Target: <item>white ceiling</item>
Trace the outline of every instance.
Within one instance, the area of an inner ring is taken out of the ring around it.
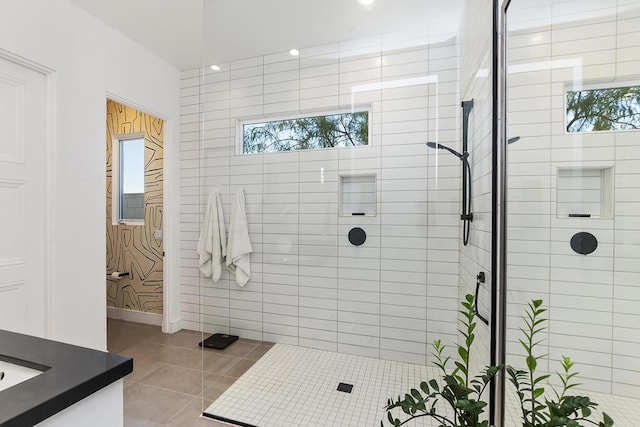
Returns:
[[[180,69],[186,69],[199,67],[201,63],[202,47],[202,0],[70,0],[75,4],[125,35],[164,60]]]
[[[463,11],[464,0],[377,0],[370,6],[363,6],[355,0],[123,0],[71,0],[71,1],[165,60],[180,69],[198,68],[203,62],[208,65],[261,55],[288,51],[292,48],[311,47],[343,40],[402,31],[417,31],[423,34],[456,34]],[[203,53],[203,21],[205,22],[206,49]]]

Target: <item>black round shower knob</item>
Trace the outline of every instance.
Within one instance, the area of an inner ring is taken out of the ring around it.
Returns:
[[[598,245],[598,242],[595,236],[590,233],[586,232],[578,232],[571,238],[570,243],[571,247],[576,253],[580,254],[587,255],[595,251]]]
[[[350,243],[356,246],[359,246],[363,244],[366,240],[366,233],[362,228],[356,227],[350,230],[348,234],[348,238]]]

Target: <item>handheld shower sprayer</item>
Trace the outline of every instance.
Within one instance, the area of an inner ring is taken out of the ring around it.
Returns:
[[[466,247],[469,241],[470,229],[470,224],[473,220],[473,214],[471,210],[472,199],[471,178],[471,169],[469,160],[468,143],[468,137],[469,117],[474,104],[473,99],[462,102],[463,114],[462,139],[462,154],[444,145],[434,142],[427,142],[426,145],[431,148],[438,149],[442,149],[452,154],[462,161],[462,212],[460,218],[463,222],[463,243]]]

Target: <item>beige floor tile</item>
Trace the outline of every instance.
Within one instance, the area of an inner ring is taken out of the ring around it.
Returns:
[[[142,342],[124,350],[122,354],[135,358],[142,358],[165,363],[172,359],[189,350],[179,347],[168,346],[147,342]]]
[[[205,352],[204,357],[204,365],[203,367],[204,371],[217,374],[225,374],[237,364],[241,359],[237,357],[231,357],[224,355],[218,354],[214,354]]]
[[[216,353],[228,356],[243,357],[249,353],[259,345],[259,342],[250,342],[236,341],[223,350],[205,349],[205,351],[212,353]]]
[[[217,427],[227,425],[211,419],[201,418],[203,395],[206,408],[225,391],[257,360],[270,349],[273,344],[252,340],[240,339],[225,350],[201,349],[198,345],[202,338],[202,333],[195,331],[183,331],[173,334],[163,334],[159,327],[134,323],[115,319],[107,319],[108,350],[134,357],[134,371],[124,379],[125,410],[124,425],[128,427],[192,426]],[[203,365],[205,374],[203,383]]]
[[[134,381],[139,381],[146,376],[163,366],[166,366],[163,363],[143,358],[134,359],[134,367],[133,372],[126,377],[127,380]]]
[[[244,374],[256,361],[252,360],[245,359],[241,359],[240,361],[230,368],[222,373],[227,376],[238,378]]]
[[[200,397],[196,397],[184,408],[169,420],[167,426],[174,427],[185,427],[189,426],[200,427],[216,427],[223,426],[228,427],[228,425],[220,423],[214,420],[202,418],[201,415],[204,409],[206,409],[212,402],[206,399],[203,401]]]
[[[251,344],[257,345],[261,344],[261,341],[248,339],[244,338],[240,338],[236,341],[239,342],[243,342]]]
[[[203,375],[201,371],[165,364],[140,380],[141,383],[186,394],[194,395],[199,395],[203,388]]]
[[[161,327],[157,326],[140,324],[136,323],[128,322],[123,324],[121,323],[113,325],[108,323],[107,328],[107,333],[112,335],[114,334],[122,336],[128,335],[129,336],[134,335],[142,339],[147,339],[157,335],[161,334]]]
[[[124,427],[162,427],[165,425],[161,423],[156,423],[148,421],[141,420],[131,417],[125,417],[124,420]]]
[[[143,422],[164,423],[168,422],[169,418],[181,410],[192,398],[191,396],[155,387],[140,383],[133,383],[125,390],[124,397],[124,405],[125,419],[143,421]]]
[[[168,360],[167,363],[192,369],[202,370],[203,364],[203,358],[204,354],[201,349],[185,351]]]
[[[246,355],[243,357],[246,359],[257,361],[273,347],[261,344],[255,348],[250,352]]]
[[[171,418],[167,424],[167,426],[176,427],[184,427],[189,426],[200,427],[198,426],[207,427],[213,427],[217,425],[212,423],[212,421],[201,417],[204,408],[205,410],[212,402],[208,400],[203,401],[201,397],[195,397],[191,402]]]
[[[161,334],[157,335],[147,341],[154,343],[187,348],[192,349],[199,349],[199,344],[202,340],[202,335],[193,333],[185,332],[180,331],[173,334]]]
[[[125,350],[146,340],[146,336],[139,334],[129,334],[125,332],[119,334],[113,335],[108,335],[107,340],[108,344],[107,345],[108,351],[114,353],[121,353]]]
[[[210,379],[205,385],[206,387],[203,393],[204,398],[213,401],[217,399],[223,393],[236,381],[236,378],[224,376],[218,376]]]

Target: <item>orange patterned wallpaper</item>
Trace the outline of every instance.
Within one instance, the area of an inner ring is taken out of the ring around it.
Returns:
[[[163,202],[163,121],[148,114],[142,113],[130,107],[107,100],[107,198],[106,203],[107,261],[106,272],[123,271],[130,273],[128,277],[119,280],[107,279],[107,306],[144,312],[162,314],[163,302],[163,249],[162,240],[154,238],[154,230],[162,230]],[[112,135],[116,135],[145,132],[145,189],[144,202],[145,208],[144,225],[112,225]]]

